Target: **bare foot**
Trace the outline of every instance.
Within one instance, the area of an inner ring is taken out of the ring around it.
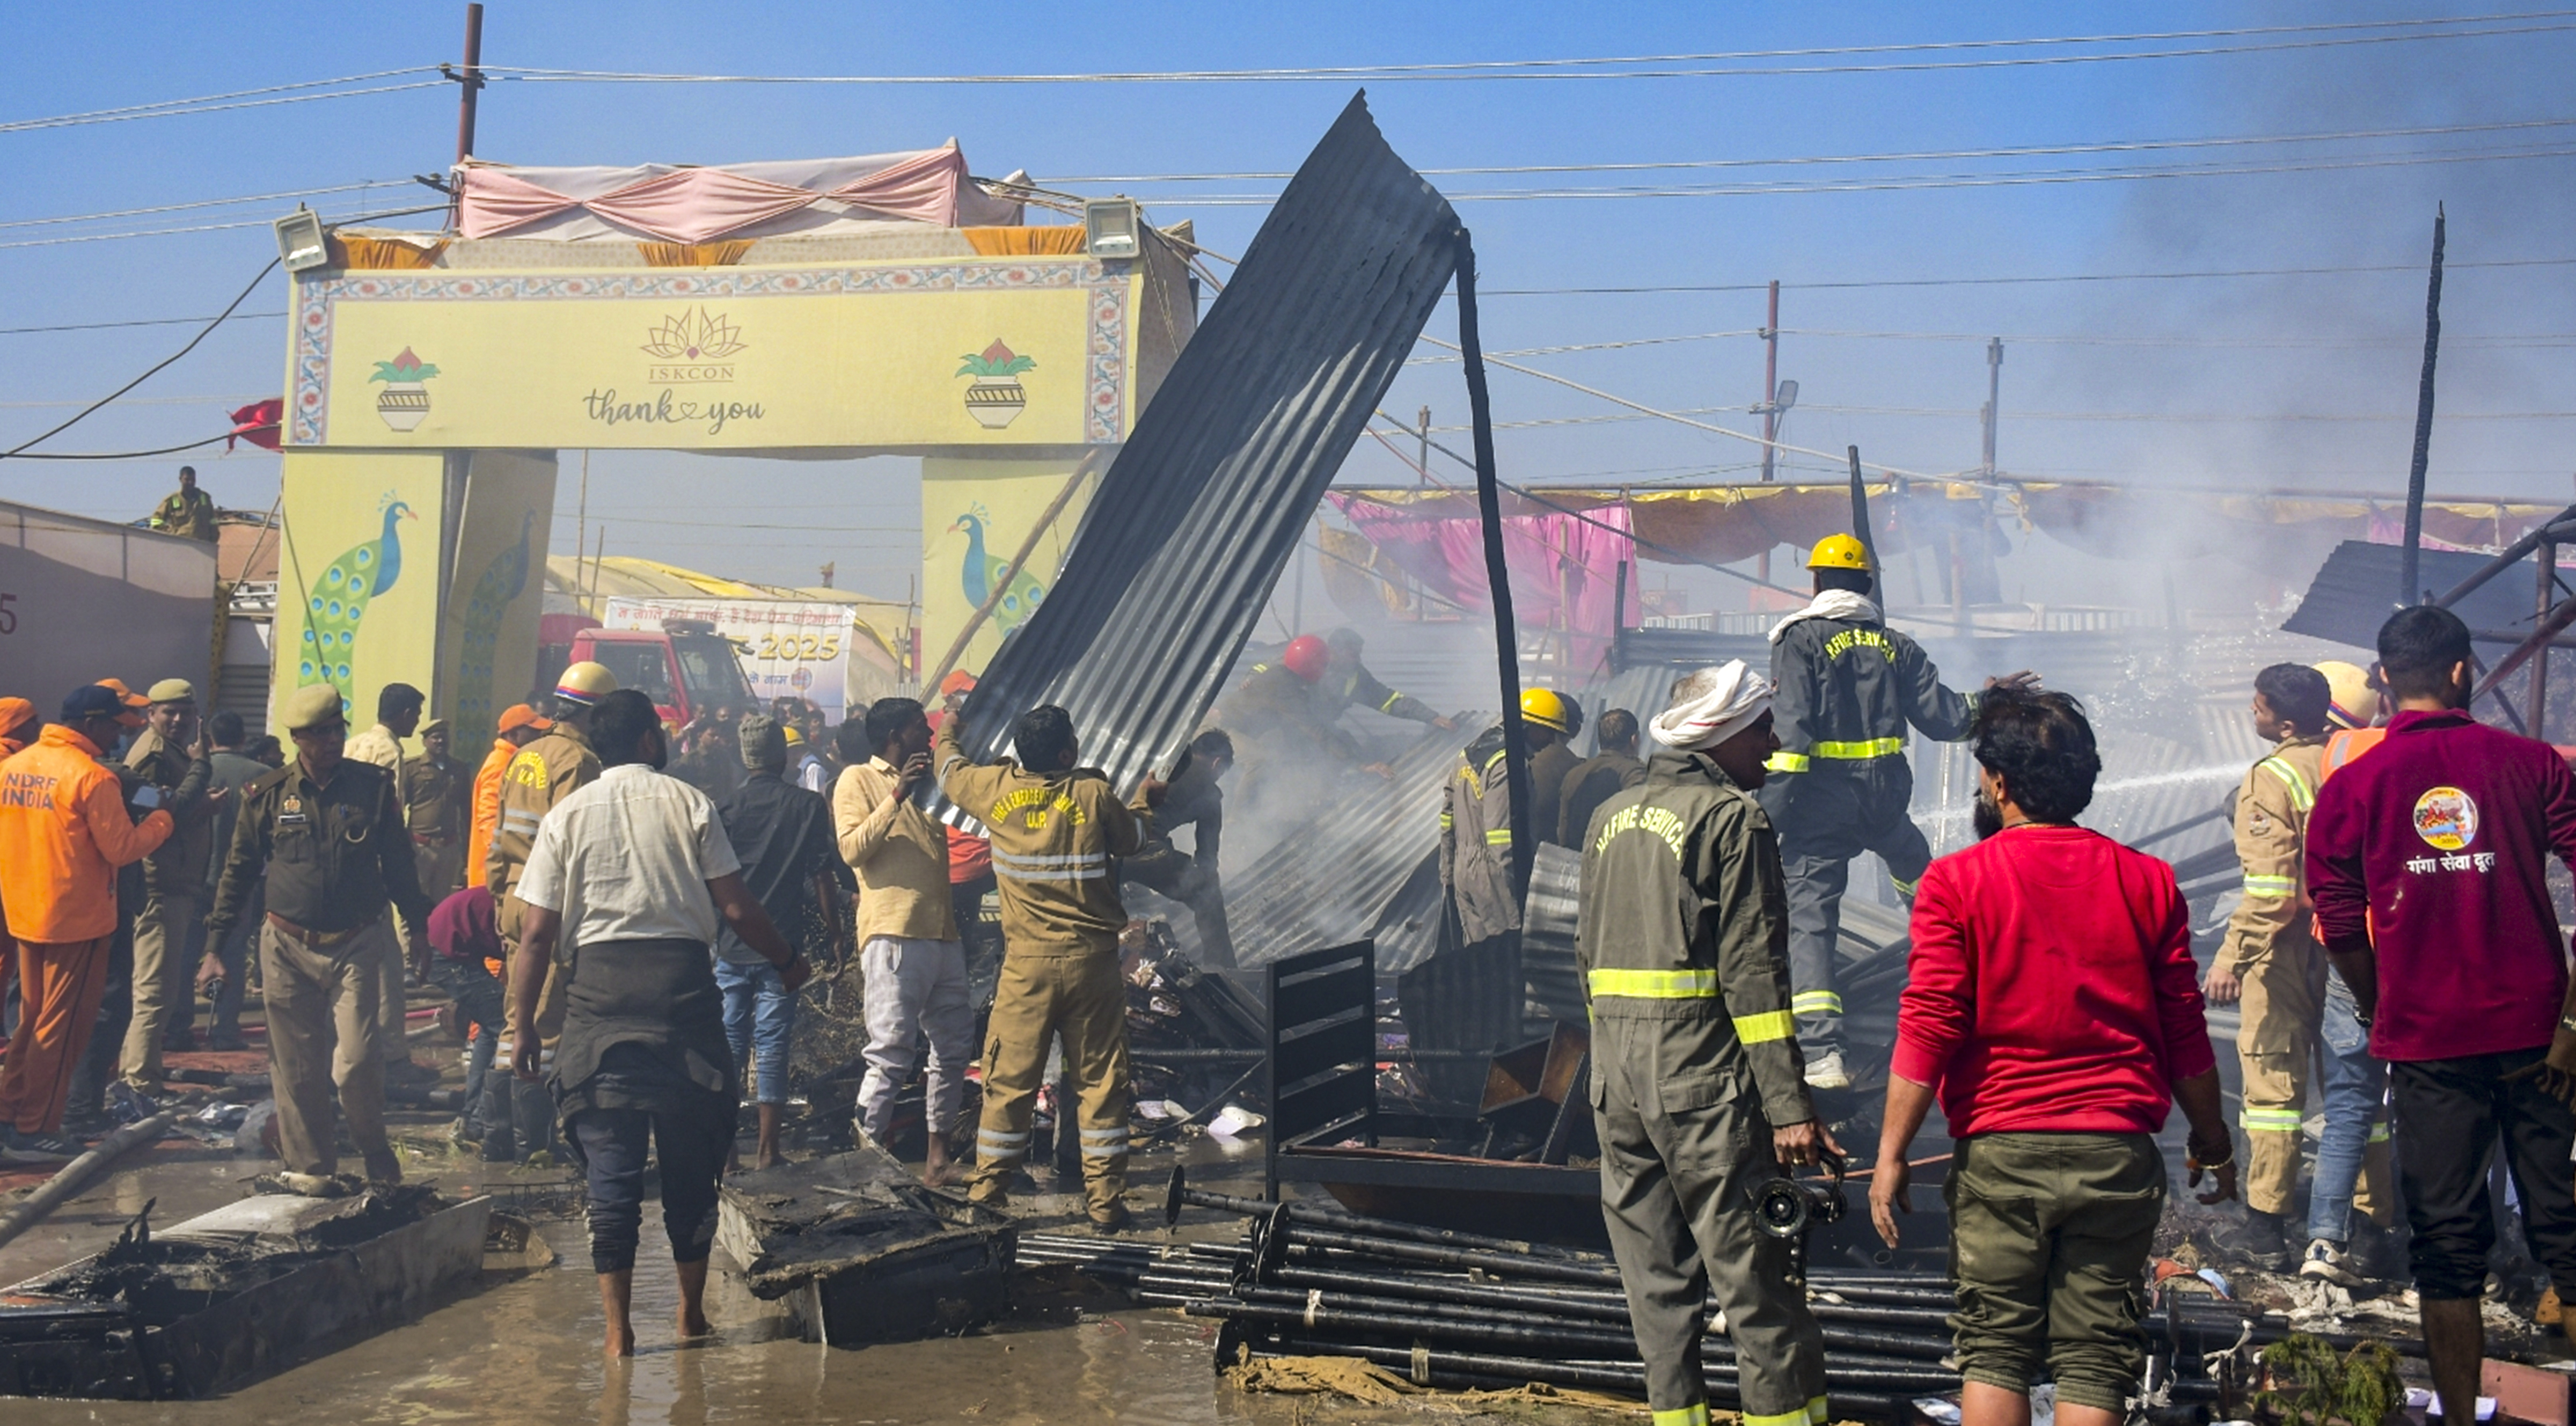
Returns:
[[[935,1187],[949,1187],[964,1181],[965,1175],[952,1160],[926,1165],[922,1180],[925,1185]]]
[[[694,1311],[684,1305],[678,1315],[677,1329],[680,1339],[684,1341],[707,1338],[712,1335],[712,1329],[702,1309]]]
[[[622,1332],[612,1332],[605,1338],[603,1353],[605,1359],[612,1363],[622,1362],[635,1356],[635,1337],[630,1327]]]
[[[783,1155],[776,1150],[759,1152],[755,1159],[755,1170],[764,1170],[776,1167],[783,1162]]]

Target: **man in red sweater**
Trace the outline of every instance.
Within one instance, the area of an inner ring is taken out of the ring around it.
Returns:
[[[2563,1291],[2576,1281],[2576,1188],[2570,1185],[2576,1114],[2549,1090],[2569,1061],[2551,1046],[2568,1014],[2566,952],[2545,875],[2551,854],[2576,866],[2576,777],[2550,745],[2480,725],[2470,715],[2470,630],[2448,610],[2419,606],[2395,613],[2377,636],[2381,668],[2397,709],[2379,746],[2328,780],[2311,815],[2305,867],[2327,954],[2352,991],[2374,1055],[2389,1063],[2403,1200],[2412,1232],[2410,1259],[2432,1374],[2449,1421],[2467,1420],[2477,1392],[2483,1337],[2479,1306],[2494,1230],[2486,1169],[2500,1139],[2521,1200],[2529,1245]]]
[[[2234,1161],[2188,935],[2185,906],[2170,866],[2073,824],[2090,799],[2101,765],[2090,725],[2071,696],[1996,688],[1985,695],[1976,714],[1979,844],[1933,863],[1920,883],[1912,916],[1909,988],[1904,992],[1871,1204],[1874,1223],[1891,1248],[1899,1241],[1895,1213],[1908,1211],[1906,1155],[1937,1093],[1957,1148],[1947,1185],[1960,1309],[1951,1319],[1964,1380],[1963,1426],[2028,1426],[2030,1386],[2044,1364],[2056,1380],[2058,1420],[2066,1426],[2118,1426],[2143,1374],[2146,1344],[2138,1286],[2167,1193],[2167,1170],[2153,1138],[2178,1100],[2190,1124],[2190,1183],[2216,1172],[2215,1201],[2235,1194]]]

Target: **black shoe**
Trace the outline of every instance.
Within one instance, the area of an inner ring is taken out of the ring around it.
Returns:
[[[1132,1226],[1133,1216],[1124,1203],[1113,1205],[1113,1211],[1107,1217],[1095,1216],[1090,1219],[1091,1230],[1095,1235],[1108,1236],[1122,1233]]]
[[[238,1052],[247,1051],[250,1047],[244,1039],[238,1035],[226,1035],[218,1034],[210,1037],[207,1049],[217,1052]]]
[[[2225,1224],[2210,1233],[2210,1243],[2219,1252],[2251,1259],[2257,1266],[2276,1272],[2291,1272],[2298,1265],[2285,1236],[2283,1217],[2248,1207],[2237,1221]]]

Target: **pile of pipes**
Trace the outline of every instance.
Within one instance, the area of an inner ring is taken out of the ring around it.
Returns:
[[[1219,1367],[1274,1357],[1338,1356],[1366,1359],[1424,1386],[1454,1389],[1508,1388],[1541,1383],[1644,1395],[1644,1377],[1616,1267],[1605,1255],[1358,1216],[1306,1202],[1273,1204],[1190,1189],[1176,1181],[1166,1207],[1173,1220],[1184,1204],[1250,1215],[1240,1240],[1165,1245],[1024,1233],[1017,1252],[1021,1264],[1063,1264],[1128,1291],[1139,1302],[1220,1320]],[[1836,1417],[1897,1422],[1917,1399],[1955,1396],[1960,1387],[1947,1320],[1955,1301],[1949,1282],[1922,1275],[1817,1270],[1808,1276],[1809,1306],[1824,1330],[1828,1388]],[[2256,1349],[2285,1332],[2218,1302],[2169,1296],[2147,1321],[2154,1347],[2147,1381],[2151,1421],[2207,1422],[2211,1403],[2240,1395]],[[1704,1355],[1710,1404],[1738,1409],[1737,1362],[1714,1303]]]

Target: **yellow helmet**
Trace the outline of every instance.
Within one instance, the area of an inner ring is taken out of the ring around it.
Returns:
[[[2366,728],[2375,724],[2381,708],[2380,694],[2370,687],[2367,671],[2349,662],[2323,661],[2313,667],[2327,678],[2330,693],[2329,722],[2340,728]]]
[[[1556,691],[1547,689],[1531,689],[1523,692],[1520,702],[1523,719],[1569,737],[1579,713],[1571,701]]]
[[[559,677],[555,693],[556,697],[587,706],[595,703],[607,694],[617,690],[618,685],[614,676],[606,667],[594,661],[586,660],[570,664]]]
[[[1849,534],[1834,534],[1816,543],[1811,549],[1806,567],[1810,569],[1837,568],[1868,572],[1870,568],[1867,550],[1860,540]]]

